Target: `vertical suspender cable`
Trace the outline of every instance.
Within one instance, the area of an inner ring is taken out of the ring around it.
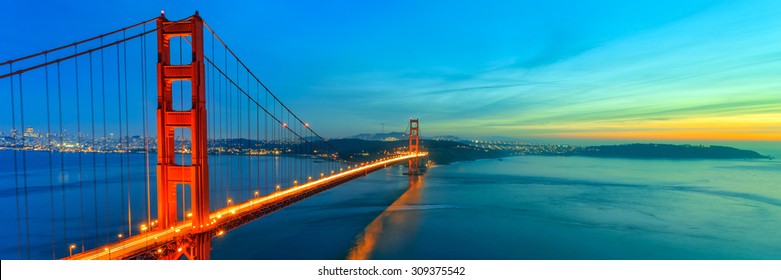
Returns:
[[[150,231],[152,227],[151,222],[151,179],[149,151],[149,136],[148,100],[146,62],[146,35],[141,37],[141,75],[142,97],[142,111],[143,113],[142,118],[144,125],[144,130],[145,160],[146,193],[147,206],[146,215],[147,220],[146,225]],[[146,23],[143,26],[143,32],[146,33]]]
[[[20,212],[19,191],[18,166],[17,155],[18,145],[17,136],[18,132],[16,129],[16,118],[13,79],[11,76],[10,82],[11,108],[12,134],[14,151],[13,153],[14,171],[15,193],[16,216],[17,230],[17,247],[18,259],[22,259],[21,223]],[[11,63],[10,67],[12,72],[13,66]]]
[[[215,97],[216,93],[216,82],[214,74],[214,70],[212,68],[208,68],[211,72],[211,80],[209,84],[211,87],[211,91],[208,92],[211,96],[208,103],[210,113],[207,115],[211,118],[211,122],[208,127],[211,134],[210,138],[212,143],[213,149],[219,152],[219,149],[217,149],[217,141],[216,126],[218,126],[215,122],[216,118],[215,113],[216,101]],[[214,186],[218,185],[218,177],[220,172],[216,172],[215,176],[210,176],[210,192],[215,190]],[[214,57],[214,38],[212,35],[211,44],[211,49],[212,57]],[[216,203],[210,203],[212,208],[219,209]],[[218,167],[218,165],[209,165],[212,167]],[[218,194],[215,198],[219,197]],[[207,151],[208,154],[208,148]]]
[[[122,214],[122,221],[120,233],[124,231],[124,222],[127,217],[125,211],[124,212],[125,204],[124,177],[124,150],[122,146],[123,135],[122,124],[121,80],[121,69],[120,52],[119,45],[116,45],[116,52],[117,74],[117,102],[118,110],[119,132],[119,150],[120,172],[120,187],[121,185],[120,193],[121,195],[120,210],[119,210]]]
[[[271,185],[272,181],[270,177],[270,167],[269,165],[272,161],[272,155],[267,153],[267,155],[264,161],[265,163],[265,174],[266,190],[266,194],[271,194]],[[268,136],[269,124],[269,117],[266,115],[264,115],[264,145],[266,149],[270,149],[271,147]],[[268,108],[268,94],[264,94],[265,98],[265,108]]]
[[[47,140],[48,160],[49,166],[49,187],[50,203],[51,225],[52,237],[51,235],[52,249],[52,259],[56,259],[56,249],[55,226],[55,211],[54,194],[53,165],[52,160],[53,152],[53,148],[51,140],[51,124],[50,109],[49,86],[49,68],[48,65],[45,69],[45,74],[46,108],[47,128],[47,132],[46,136]],[[48,54],[44,54],[45,62],[48,62]]]
[[[76,104],[77,126],[76,151],[78,155],[78,170],[79,174],[77,178],[79,182],[79,204],[80,214],[79,219],[81,227],[81,250],[84,251],[85,227],[84,218],[83,185],[83,181],[82,177],[83,169],[81,148],[82,142],[81,144],[80,105],[79,75],[78,64],[78,56],[74,59],[75,77],[75,86]],[[78,53],[77,46],[74,46],[74,54]]]
[[[27,176],[28,174],[27,170],[26,149],[26,137],[27,136],[23,135],[22,140],[22,144],[23,148],[22,153],[23,177],[23,187],[25,218],[25,226],[26,248],[27,258],[30,259],[31,258],[30,251],[30,244],[29,221],[29,211],[28,188]],[[24,112],[24,99],[23,88],[22,73],[19,76],[19,88],[20,102],[21,124],[22,128],[25,129]]]
[[[207,120],[208,127],[207,130],[207,154],[209,153],[210,147],[209,145],[213,143],[214,137],[214,96],[214,71],[210,68],[204,68],[209,71],[206,75],[209,80],[206,84],[211,86],[211,90],[207,91],[207,100],[209,101],[207,104],[208,111],[207,115],[210,121]],[[216,180],[215,175],[211,175],[209,181],[210,179],[210,193],[214,188]],[[211,202],[210,207],[216,209],[220,208],[215,208],[215,204]],[[212,54],[213,52],[213,38],[212,36]],[[214,167],[214,164],[209,166]],[[214,174],[213,172],[210,174]]]
[[[231,138],[232,134],[232,117],[230,114],[233,112],[232,107],[231,88],[227,81],[228,78],[226,76],[226,98],[227,102],[225,106],[226,114],[226,138],[229,149],[232,146]],[[233,185],[233,177],[231,173],[225,173],[229,175],[227,179],[228,184],[226,187],[228,194],[227,196],[230,197],[230,190]],[[234,171],[233,166],[233,158],[229,150],[228,156],[228,161],[227,172]],[[225,62],[226,74],[227,72],[227,53],[225,56]]]
[[[242,149],[241,145],[243,144],[241,140],[242,136],[242,113],[241,98],[237,87],[236,96],[237,94],[236,101],[237,101],[236,106],[238,109],[238,115],[236,116],[237,124],[237,128],[238,138],[236,142],[239,146],[238,153],[235,158],[238,160],[238,169],[237,167],[238,175],[238,183],[239,187],[238,196],[239,197],[238,201],[244,201],[243,196],[243,182],[242,178],[243,176],[243,172],[242,163],[244,159],[244,155],[242,153]],[[235,73],[237,82],[240,75],[238,69],[238,64],[237,62],[236,73]]]
[[[67,233],[67,209],[65,193],[65,186],[64,153],[62,153],[62,145],[60,148],[60,180],[62,200],[63,226],[63,233],[64,241],[67,245],[68,240]],[[64,132],[63,124],[62,119],[62,102],[61,79],[61,73],[60,64],[61,63],[57,62],[57,75],[58,97],[59,129],[60,127],[59,138],[59,142],[61,146],[64,140],[63,136]]]
[[[253,158],[251,153],[245,152],[245,156],[248,160],[248,175],[249,179],[248,184],[248,198],[250,199],[253,197],[251,193],[253,188],[252,187],[252,162]],[[246,144],[247,151],[251,151],[251,125],[250,127],[251,121],[250,119],[251,115],[251,111],[250,102],[248,99],[247,104],[247,146]],[[247,75],[247,86],[249,91],[249,75]]]
[[[257,182],[256,191],[259,192],[261,191],[261,174],[260,170],[261,162],[264,158],[260,150],[262,146],[260,137],[260,109],[256,107],[256,138],[255,147],[258,151],[256,158],[257,162],[256,167]],[[256,93],[259,99],[260,90],[259,89],[259,85],[256,84]]]
[[[124,103],[125,107],[125,135],[125,145],[126,147],[125,152],[127,153],[126,160],[127,162],[125,166],[127,173],[127,192],[128,232],[128,237],[132,236],[132,228],[131,195],[131,184],[130,161],[131,153],[130,155],[129,144],[130,139],[129,130],[129,111],[128,90],[128,86],[127,53],[127,41],[122,43],[123,47],[124,82],[125,94],[125,99]],[[123,39],[126,39],[126,33],[127,32],[123,31]],[[121,121],[120,124],[120,131],[121,129]],[[120,100],[120,104],[122,103]]]
[[[223,86],[218,87],[219,91],[220,99],[219,97],[220,103],[219,110],[220,108],[219,121],[219,134],[221,142],[222,147],[219,149],[220,153],[219,155],[220,159],[220,167],[223,172],[219,172],[220,178],[220,193],[225,195],[221,203],[227,206],[227,202],[228,196],[225,190],[226,185],[225,180],[226,170],[224,169],[226,165],[225,161],[225,157],[222,152],[227,144],[223,132],[223,118],[225,107],[222,98],[223,94]],[[226,83],[227,86],[227,80]]]
[[[274,164],[272,176],[274,177],[273,184],[276,186],[279,182],[279,153],[278,155],[279,139],[277,137],[279,126],[272,122],[273,127],[272,128],[272,140],[274,144],[274,148],[275,152],[274,157]],[[273,103],[273,115],[276,116],[276,103]],[[276,187],[272,190],[276,191]]]
[[[104,188],[105,200],[104,217],[105,241],[106,243],[110,242],[109,211],[109,190],[108,167],[108,149],[107,118],[106,99],[105,76],[105,62],[104,49],[101,49],[101,83],[102,105],[103,133],[102,144],[102,148],[104,163],[103,162],[104,170]],[[103,45],[103,40],[101,37],[101,45]]]
[[[91,128],[91,151],[92,155],[93,177],[93,202],[94,228],[95,232],[94,241],[94,246],[96,247],[100,244],[98,241],[98,225],[97,202],[97,171],[96,158],[97,156],[95,136],[95,118],[94,89],[93,60],[92,52],[89,56],[90,97]]]
[[[234,122],[234,118],[233,95],[232,97],[233,88],[229,84],[226,94],[227,92],[228,104],[226,107],[229,113],[228,118],[228,139],[231,147],[235,148],[233,141]],[[234,168],[235,154],[235,149],[232,149],[230,154],[229,166],[229,170],[231,175],[228,180],[229,180],[229,188],[233,189],[234,185],[235,171],[237,170]],[[234,195],[234,202],[238,202],[238,195]],[[227,72],[227,58],[226,56],[226,74]]]

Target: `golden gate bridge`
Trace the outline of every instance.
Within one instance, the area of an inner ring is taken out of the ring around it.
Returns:
[[[19,259],[46,258],[49,252],[52,259],[210,259],[211,238],[321,192],[395,164],[407,163],[409,176],[419,175],[418,160],[428,154],[419,150],[418,119],[410,119],[408,147],[365,162],[356,162],[340,156],[338,149],[315,131],[279,99],[197,13],[175,22],[161,16],[80,41],[0,63],[4,110],[3,125],[10,124],[10,133],[2,136],[1,148],[9,152],[2,168],[4,204],[13,206],[12,210],[4,211],[3,243],[16,242],[16,255]],[[31,125],[46,126],[37,132]]]

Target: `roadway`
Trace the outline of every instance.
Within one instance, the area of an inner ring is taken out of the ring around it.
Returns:
[[[216,236],[222,235],[225,231],[220,228],[232,221],[259,211],[271,212],[277,209],[263,209],[267,207],[272,207],[284,201],[299,197],[303,194],[310,193],[320,188],[337,185],[381,169],[387,166],[400,163],[416,157],[424,157],[428,153],[423,152],[416,154],[411,154],[381,159],[316,180],[275,192],[269,195],[256,198],[212,212],[209,216],[210,223],[202,226],[204,231],[213,231]],[[73,255],[63,259],[94,260],[123,259],[145,252],[151,251],[173,242],[179,237],[187,235],[195,228],[190,220],[186,220],[173,227],[166,229],[147,231],[137,235],[120,240],[116,242]]]

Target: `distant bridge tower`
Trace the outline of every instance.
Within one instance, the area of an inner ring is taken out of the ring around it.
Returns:
[[[177,225],[177,184],[189,185],[191,192],[193,234],[202,232],[208,228],[209,210],[209,182],[207,158],[207,139],[203,42],[203,21],[197,13],[185,21],[169,22],[163,13],[157,21],[158,33],[158,61],[157,65],[158,89],[157,125],[158,153],[157,175],[158,201],[158,222],[160,228],[165,229]],[[174,131],[179,128],[190,129],[192,145],[191,161],[190,165],[175,165],[175,152]],[[189,37],[192,47],[192,62],[188,65],[171,65],[170,41],[171,37]],[[173,110],[172,85],[173,81],[190,81],[192,90],[190,110],[180,111]],[[197,257],[202,254],[194,253]]]
[[[419,151],[419,119],[410,119],[409,130],[409,150],[410,154],[417,154]],[[410,175],[420,175],[421,173],[419,169],[419,158],[415,157],[415,158],[409,160],[409,167],[408,172],[403,174]]]

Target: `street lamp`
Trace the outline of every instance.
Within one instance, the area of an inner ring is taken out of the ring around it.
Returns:
[[[72,256],[72,252],[73,250],[76,246],[75,244],[71,244],[69,247],[69,256]]]
[[[122,235],[121,233],[117,235],[119,240],[120,239],[123,237],[123,233]]]
[[[259,191],[256,191],[254,192],[255,198],[259,197]]]

